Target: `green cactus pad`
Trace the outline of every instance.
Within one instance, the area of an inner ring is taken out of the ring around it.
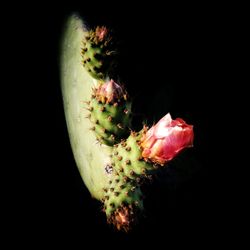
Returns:
[[[127,139],[116,145],[114,146],[116,146],[113,151],[112,163],[113,163],[117,171],[124,171],[124,174],[129,177],[133,179],[138,178],[138,176],[147,176],[147,174],[150,174],[154,172],[158,167],[157,165],[153,165],[152,163],[146,162],[142,159],[141,154],[141,150],[139,144],[139,142],[143,133],[143,131],[139,132],[140,133],[131,132],[131,134]]]
[[[82,47],[81,51],[82,55],[82,63],[85,68],[89,73],[90,75],[96,79],[104,79],[107,75],[109,71],[112,67],[114,65],[115,55],[113,48],[112,38],[110,34],[109,35],[107,30],[107,35],[102,39],[101,40],[97,38],[95,29],[90,31],[86,33],[85,34],[84,38],[82,41]],[[101,28],[97,27],[96,30]]]
[[[116,226],[117,229],[126,231],[129,230],[130,226],[135,223],[138,215],[143,209],[143,196],[140,187],[136,181],[129,178],[122,173],[118,173],[115,169],[114,172],[107,188],[104,189],[105,193],[104,200],[103,198],[104,204],[104,210],[106,214],[108,222]]]
[[[116,143],[120,142],[121,139],[126,137],[129,133],[129,129],[131,125],[131,102],[122,102],[114,104],[107,103],[105,104],[101,103],[94,98],[90,101],[89,108],[91,114],[90,119],[93,125],[92,126],[93,130],[96,132],[98,140],[103,143],[109,145],[113,145]]]

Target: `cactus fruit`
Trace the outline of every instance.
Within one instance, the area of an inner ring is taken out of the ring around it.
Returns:
[[[111,38],[106,28],[99,27],[94,31],[88,31],[80,18],[73,16],[68,19],[62,44],[61,73],[62,90],[66,120],[73,152],[80,173],[85,184],[93,197],[103,202],[103,209],[106,214],[108,222],[113,224],[119,230],[128,231],[143,211],[143,196],[141,186],[150,176],[155,174],[184,149],[193,145],[193,127],[187,124],[181,119],[172,120],[169,113],[149,129],[145,126],[138,132],[131,131],[131,103],[128,99],[126,90],[110,78],[108,68],[112,65]],[[82,67],[82,59],[84,67]]]
[[[118,142],[128,134],[129,128],[131,125],[131,103],[127,99],[127,93],[123,90],[121,86],[116,83],[111,79],[111,80],[99,85],[98,87],[93,89],[92,97],[91,101],[87,102],[88,108],[90,112],[89,117],[93,125],[91,129],[95,131],[98,141],[107,145],[113,145]]]
[[[114,61],[114,57],[115,53],[113,49],[113,40],[109,30],[103,26],[102,27],[98,27],[94,30],[87,32],[82,43],[82,47],[81,51],[82,55],[82,63],[85,68],[91,76],[97,79],[104,79],[107,75],[110,68],[111,68]]]

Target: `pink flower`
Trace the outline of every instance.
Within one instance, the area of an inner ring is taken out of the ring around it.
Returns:
[[[96,98],[103,103],[113,103],[116,101],[118,101],[126,95],[124,91],[121,86],[116,83],[111,79],[111,80],[99,86],[97,90],[96,91]]]
[[[193,126],[186,124],[184,120],[178,118],[173,121],[169,113],[161,119],[158,123],[150,128],[142,138],[140,144],[142,148],[142,155],[146,160],[148,159],[154,162],[158,163],[162,165],[171,160],[172,159],[185,148],[193,146],[194,133],[193,132]]]

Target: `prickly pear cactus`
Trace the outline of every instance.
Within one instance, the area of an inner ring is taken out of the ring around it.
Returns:
[[[185,148],[192,146],[193,140],[192,126],[186,124],[180,117],[173,121],[169,113],[150,129],[144,125],[138,133],[131,128],[131,102],[126,91],[125,86],[118,83],[116,79],[109,79],[109,69],[114,62],[112,38],[106,27],[98,27],[93,30],[88,30],[81,19],[76,16],[71,16],[67,23],[62,41],[61,56],[61,84],[67,125],[72,148],[79,171],[92,196],[101,201],[103,210],[106,214],[108,222],[112,224],[119,230],[129,231],[143,212],[143,196],[141,186],[161,168],[167,166],[167,162]]]

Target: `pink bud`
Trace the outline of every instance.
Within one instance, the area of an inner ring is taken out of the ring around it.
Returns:
[[[99,87],[96,91],[96,98],[103,103],[113,103],[116,101],[120,101],[122,97],[123,99],[125,94],[125,93],[121,86],[116,83],[111,79],[111,80],[99,86]]]
[[[95,33],[96,31],[96,36],[99,41],[103,41],[105,37],[108,33],[108,29],[106,27],[102,26],[103,27],[97,27]]]
[[[174,158],[178,154],[185,148],[193,146],[194,133],[193,132],[193,126],[186,124],[184,120],[178,118],[173,121],[169,113],[161,119],[157,124],[151,127],[141,139],[142,155],[144,158],[160,164],[164,164]]]

